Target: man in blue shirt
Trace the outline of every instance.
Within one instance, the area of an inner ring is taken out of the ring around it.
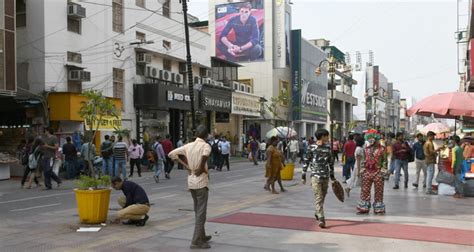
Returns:
[[[130,181],[124,181],[118,176],[111,178],[111,183],[113,188],[117,190],[122,190],[124,196],[119,197],[118,202],[122,209],[118,211],[117,219],[116,222],[124,219],[128,219],[128,221],[122,224],[129,225],[144,226],[149,217],[147,214],[150,209],[150,204],[147,195],[142,187],[135,183]]]
[[[221,171],[224,163],[225,162],[228,172],[230,169],[229,162],[230,146],[230,142],[228,141],[227,140],[225,136],[224,135],[219,143],[219,149],[221,153],[223,160],[220,164],[218,170]]]
[[[416,171],[416,176],[415,183],[411,184],[416,188],[418,188],[418,184],[420,175],[420,171],[423,170],[424,179],[423,181],[423,185],[424,189],[426,187],[427,167],[425,160],[425,157],[423,147],[424,143],[423,139],[423,135],[419,132],[416,137],[416,141],[413,146],[413,150],[415,155]]]
[[[255,17],[251,16],[252,5],[248,2],[244,2],[240,7],[238,15],[231,18],[226,25],[220,35],[218,46],[219,50],[224,54],[227,60],[236,62],[237,61],[253,61],[262,57],[263,55],[263,50],[260,44],[260,33],[257,21]],[[235,35],[235,39],[233,42],[227,37],[232,29]]]

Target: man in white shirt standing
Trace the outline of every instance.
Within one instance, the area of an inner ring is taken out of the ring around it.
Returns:
[[[194,202],[195,222],[195,228],[190,249],[209,249],[211,246],[207,243],[212,237],[205,234],[205,225],[207,212],[208,192],[208,185],[209,181],[208,172],[207,161],[211,153],[211,148],[205,140],[208,136],[208,132],[205,126],[201,125],[196,128],[196,139],[194,142],[190,143],[171,151],[168,155],[171,159],[180,163],[188,172],[188,188],[190,191]]]
[[[299,152],[299,147],[298,140],[297,140],[294,138],[293,137],[290,141],[289,146],[290,153],[290,157],[291,159],[293,164],[295,163],[297,156]]]
[[[261,142],[259,147],[260,149],[261,162],[262,161],[266,161],[266,143],[263,139],[262,142]]]

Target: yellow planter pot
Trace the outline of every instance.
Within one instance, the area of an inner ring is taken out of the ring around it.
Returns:
[[[281,178],[283,180],[293,180],[294,172],[295,165],[293,163],[289,163],[285,165],[284,170],[283,168],[280,172]]]
[[[78,209],[79,218],[81,223],[88,224],[93,224],[104,223],[107,219],[110,197],[111,189],[89,190],[83,190],[75,189],[74,192],[75,192]]]

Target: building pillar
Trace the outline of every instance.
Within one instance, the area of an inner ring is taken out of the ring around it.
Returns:
[[[299,126],[299,135],[300,139],[302,137],[306,137],[307,134],[306,129],[307,123],[305,122],[301,122]]]

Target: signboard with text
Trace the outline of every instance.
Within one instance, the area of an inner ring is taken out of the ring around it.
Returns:
[[[114,116],[103,116],[99,122],[99,117],[95,120],[91,121],[85,120],[86,127],[89,129],[91,128],[95,130],[99,125],[98,130],[103,131],[101,130],[107,131],[111,131],[115,129],[121,129],[122,125],[122,120],[121,116],[116,117]]]
[[[230,89],[220,88],[212,86],[207,85],[203,85],[203,88],[201,94],[201,106],[203,110],[221,112],[230,113],[232,108],[232,93]]]
[[[292,82],[293,120],[301,120],[318,121],[322,123],[326,122],[328,113],[327,102],[327,73],[323,71],[321,75],[317,76],[315,70],[321,61],[325,60],[325,53],[301,37],[301,30],[293,30],[291,34],[292,36]]]

